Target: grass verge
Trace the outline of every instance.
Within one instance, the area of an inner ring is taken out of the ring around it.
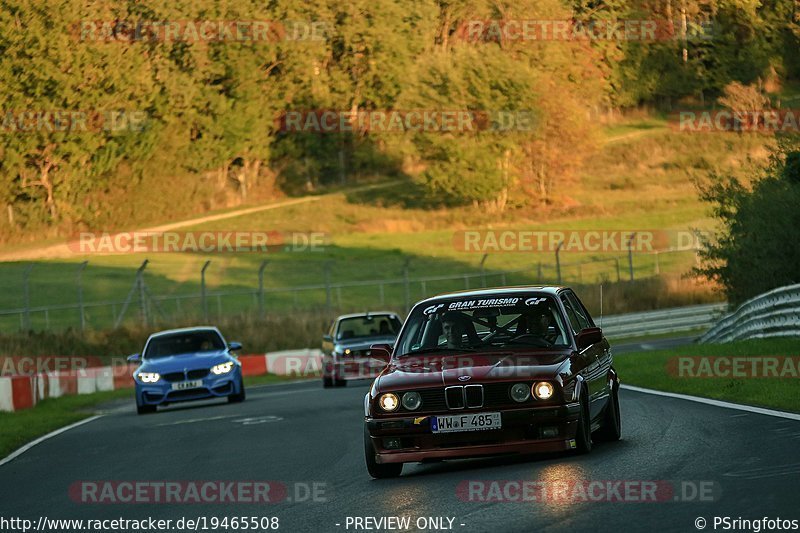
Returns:
[[[674,349],[622,354],[615,356],[615,366],[623,383],[663,391],[679,393],[800,413],[800,377],[741,378],[725,377],[679,377],[673,368],[677,368],[676,358],[682,356],[716,356],[737,357],[798,356],[798,339],[765,339],[722,344],[692,345]]]
[[[115,400],[128,399],[133,403],[133,389],[120,389],[113,391],[109,391],[83,395],[66,396],[41,401],[35,408],[14,412],[0,412],[0,425],[3,429],[0,433],[0,460],[25,444],[51,432],[94,415],[96,406]],[[296,376],[281,376],[269,374],[261,376],[245,377],[245,387],[264,385],[296,380]]]

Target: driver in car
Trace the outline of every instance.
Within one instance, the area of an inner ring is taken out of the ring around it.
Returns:
[[[442,330],[446,340],[446,346],[449,348],[461,348],[464,346],[464,342],[463,338],[465,333],[465,329],[463,319],[458,313],[452,312],[448,312],[443,315],[442,320]]]

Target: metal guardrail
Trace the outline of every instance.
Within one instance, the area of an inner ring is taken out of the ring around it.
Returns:
[[[652,311],[602,317],[602,328],[606,336],[616,338],[669,333],[694,330],[711,327],[719,317],[727,308],[727,303],[713,303]]]
[[[789,337],[800,336],[800,284],[795,284],[778,288],[755,297],[742,304],[737,310],[723,318],[698,340],[702,343],[721,343],[749,339],[775,337]]]

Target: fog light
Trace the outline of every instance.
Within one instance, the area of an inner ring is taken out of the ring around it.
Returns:
[[[386,449],[399,449],[402,447],[400,438],[383,438],[383,447]]]
[[[554,438],[558,436],[559,431],[557,427],[545,427],[540,429],[541,437],[544,438]]]

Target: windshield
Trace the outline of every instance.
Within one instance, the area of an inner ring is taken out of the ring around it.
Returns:
[[[191,353],[217,351],[225,349],[225,344],[219,333],[213,330],[201,330],[199,331],[185,332],[161,335],[150,340],[145,351],[144,358],[151,359]]]
[[[443,301],[435,304],[418,306],[411,312],[396,352],[400,356],[431,351],[489,351],[502,350],[564,348],[568,342],[564,322],[553,297],[545,294],[533,296],[526,294],[493,298],[475,299],[463,298]]]
[[[371,315],[369,316],[354,317],[342,319],[339,323],[336,340],[345,340],[381,336],[396,336],[400,330],[401,324],[400,320],[394,315]]]

